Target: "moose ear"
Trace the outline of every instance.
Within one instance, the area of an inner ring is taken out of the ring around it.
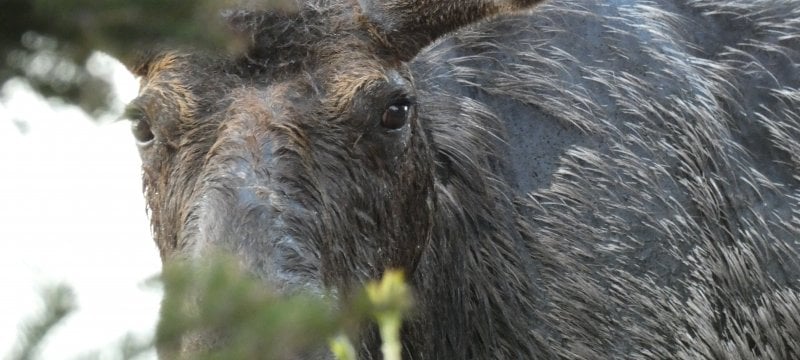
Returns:
[[[444,34],[469,24],[503,12],[508,12],[532,7],[543,0],[363,0],[359,1],[363,17],[373,30],[377,32],[385,46],[389,47],[404,60],[408,60],[414,57],[419,50]]]

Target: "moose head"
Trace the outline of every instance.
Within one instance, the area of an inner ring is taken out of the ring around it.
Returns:
[[[439,152],[469,152],[469,143],[462,149],[436,143],[424,114],[437,109],[422,102],[407,62],[425,47],[447,32],[498,14],[528,8],[539,1],[433,0],[397,1],[309,1],[290,11],[232,11],[224,14],[234,31],[249,41],[249,50],[238,56],[224,58],[193,52],[166,51],[150,53],[131,69],[141,78],[140,95],[130,104],[128,113],[143,161],[144,185],[155,238],[164,262],[198,259],[219,250],[234,255],[250,272],[281,293],[307,292],[328,295],[345,293],[393,267],[409,273],[414,287],[431,277],[415,276],[424,262],[428,272],[441,272],[440,279],[424,286],[443,288],[437,281],[453,281],[460,266],[442,266],[457,243],[441,243],[431,249],[436,232],[450,231],[436,223],[463,212],[456,188],[468,188],[480,195],[471,201],[480,207],[483,182],[467,172],[460,178],[447,175],[451,160]],[[468,352],[478,354],[528,334],[509,334],[507,340],[474,342],[454,333],[434,341],[421,333],[409,343],[410,352],[457,359]],[[466,326],[462,318],[470,305],[459,305],[464,287],[456,293],[436,295],[457,302],[450,304],[420,296],[440,318],[450,317],[453,326]],[[416,327],[443,327],[430,317]],[[215,342],[210,339],[190,339],[187,343],[198,344]],[[462,230],[468,236],[477,229]],[[512,296],[509,301],[524,303]]]

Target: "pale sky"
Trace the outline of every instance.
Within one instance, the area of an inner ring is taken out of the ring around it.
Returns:
[[[41,304],[38,292],[43,285],[62,281],[74,288],[79,309],[47,339],[40,359],[72,359],[97,350],[105,349],[100,358],[107,359],[119,358],[109,349],[128,332],[150,337],[156,322],[161,294],[160,290],[147,287],[143,282],[160,271],[158,253],[151,239],[141,190],[139,157],[127,122],[97,125],[76,107],[50,102],[34,92],[22,80],[11,80],[0,91],[0,236],[0,357],[7,357],[17,337],[20,322],[39,311]],[[119,107],[135,96],[138,86],[134,78],[119,64],[109,57],[96,54],[92,59],[95,71],[113,77]]]

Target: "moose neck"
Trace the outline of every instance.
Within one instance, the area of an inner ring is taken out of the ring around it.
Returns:
[[[500,139],[504,136],[496,118],[479,115],[479,106],[454,108],[427,108],[423,103],[421,120],[430,137],[437,164],[434,187],[436,200],[432,238],[412,279],[418,290],[418,314],[406,327],[407,343],[422,347],[410,349],[415,358],[472,358],[535,358],[547,353],[547,347],[533,337],[531,329],[539,325],[536,312],[541,302],[533,294],[541,295],[536,284],[535,269],[528,254],[523,233],[518,227],[519,220],[514,197],[515,190],[509,187],[507,165],[494,156],[506,146]],[[454,122],[462,125],[455,129]]]

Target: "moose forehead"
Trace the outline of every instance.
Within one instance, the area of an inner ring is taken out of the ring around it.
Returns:
[[[155,55],[135,68],[136,74],[141,77],[140,99],[159,97],[158,106],[175,106],[181,117],[189,117],[205,101],[218,100],[222,97],[240,95],[242,88],[257,89],[268,102],[279,105],[302,98],[306,102],[311,99],[318,100],[326,109],[340,113],[347,111],[361,92],[385,84],[402,92],[412,80],[405,66],[388,63],[378,58],[367,56],[360,57],[351,53],[346,56],[332,56],[324,63],[315,68],[307,67],[301,70],[282,73],[278,76],[250,72],[233,61],[225,65],[218,64],[209,68],[194,56],[172,52]],[[217,77],[228,77],[227,81]]]
[[[172,51],[145,57],[131,68],[142,80],[142,94],[151,89],[158,93],[170,88],[182,95],[184,89],[198,93],[203,93],[204,88],[211,86],[223,87],[227,85],[216,81],[219,76],[235,77],[240,80],[227,83],[236,87],[255,85],[261,88],[276,86],[275,90],[282,89],[293,89],[298,92],[299,86],[280,86],[281,83],[301,83],[305,92],[313,92],[340,111],[352,102],[358,91],[378,82],[390,83],[397,78],[387,74],[401,72],[406,80],[411,80],[402,62],[387,46],[387,41],[357,9],[339,6],[332,6],[324,9],[308,7],[291,14],[263,11],[239,11],[225,15],[233,30],[249,44],[246,51],[232,59],[220,60],[203,60],[199,57]]]

